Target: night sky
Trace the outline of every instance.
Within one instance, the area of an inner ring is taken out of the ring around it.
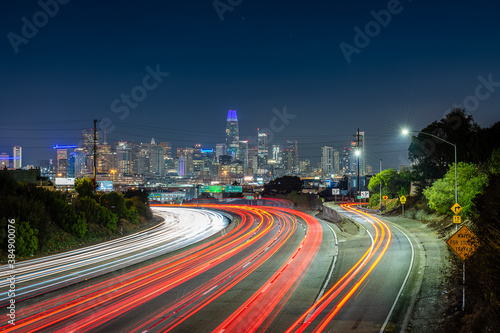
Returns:
[[[69,1],[42,0],[52,13],[46,16],[37,0],[0,1],[0,94],[1,98],[0,151],[12,155],[12,145],[23,146],[23,164],[36,164],[39,159],[55,158],[53,144],[77,144],[81,142],[81,129],[93,127],[93,119],[106,120],[101,124],[108,129],[108,143],[120,140],[147,142],[154,136],[156,142],[169,141],[176,147],[202,143],[207,149],[224,140],[227,110],[234,109],[238,112],[241,139],[255,137],[257,128],[274,128],[272,144],[284,143],[286,139],[297,139],[300,158],[310,158],[314,164],[319,161],[321,146],[328,145],[341,148],[351,140],[357,128],[366,132],[367,153],[384,158],[384,167],[397,167],[407,163],[408,138],[400,137],[399,131],[404,125],[419,130],[441,117],[454,106],[468,101],[470,112],[481,126],[490,126],[499,119],[500,91],[500,4],[496,1],[271,1],[229,0],[211,1]],[[120,97],[134,92],[137,99],[126,104]],[[276,120],[276,112],[283,114],[285,107],[288,125]],[[346,59],[340,44],[356,50]],[[368,162],[378,171],[378,160],[372,157]],[[360,30],[364,36],[369,27],[369,40],[356,36]],[[488,80],[493,82],[488,87],[476,88]],[[39,25],[37,32],[29,28],[35,21]],[[150,73],[157,71],[155,80]],[[377,14],[382,24],[375,21]]]

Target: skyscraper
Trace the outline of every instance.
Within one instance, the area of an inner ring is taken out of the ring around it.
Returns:
[[[150,143],[142,143],[135,146],[136,150],[134,157],[133,170],[135,174],[141,175],[145,175],[149,174],[151,165],[150,160]]]
[[[334,167],[333,169],[334,161],[334,151],[333,147],[325,146],[324,146],[320,149],[322,149],[321,164],[322,174],[325,176],[331,176],[333,173]]]
[[[57,173],[62,175],[59,176],[66,177],[67,177],[68,173],[68,168],[69,164],[68,157],[68,149],[64,148],[59,148],[61,149],[57,149]]]
[[[216,144],[216,151],[215,149],[216,155],[216,161],[219,161],[219,157],[223,155],[226,155],[226,144],[224,143],[220,143]]]
[[[22,147],[18,146],[14,146],[13,149],[13,168],[16,169],[21,169],[22,167]]]
[[[338,150],[334,149],[333,152],[333,173],[338,176],[339,174],[340,176],[340,153]]]
[[[132,169],[131,156],[131,150],[129,145],[128,142],[124,141],[119,141],[116,145],[115,152],[116,150],[116,156],[118,173],[121,174],[131,174]]]
[[[350,154],[350,148],[346,146],[347,147],[343,147],[342,157],[341,160],[341,168],[342,174],[346,175],[351,173]]]
[[[252,173],[256,174],[258,169],[258,148],[256,147],[252,147],[248,148],[248,168],[250,168],[252,169]]]
[[[238,125],[237,112],[234,110],[229,110],[228,112],[226,128],[226,146],[227,152],[226,154],[231,156],[233,160],[238,157],[239,141],[239,129]]]
[[[75,148],[74,152],[70,153],[68,171],[68,177],[80,178],[86,176],[86,161],[87,163],[85,148]]]
[[[192,147],[178,147],[177,150],[178,170],[178,174],[181,176],[187,176],[192,174],[194,169],[193,158],[194,152],[194,148]]]
[[[164,157],[167,158],[171,158],[172,156],[172,147],[170,143],[168,142],[161,142],[158,144],[164,151]]]
[[[267,165],[268,157],[268,134],[260,131],[259,127],[257,130],[258,132],[258,164],[259,168],[264,166]]]
[[[272,145],[272,158],[276,163],[278,167],[282,167],[283,161],[283,149],[281,145]]]
[[[246,141],[240,141],[239,144],[239,155],[238,160],[242,161],[244,170],[246,170],[248,167],[248,148],[249,148],[248,144],[248,140],[244,140]]]
[[[283,153],[283,158],[284,168],[287,174],[297,175],[300,170],[298,151],[298,145],[296,140],[287,140],[286,147]]]
[[[150,172],[158,176],[163,177],[164,175],[165,168],[164,149],[160,146],[156,144],[154,138],[153,138],[150,145]]]

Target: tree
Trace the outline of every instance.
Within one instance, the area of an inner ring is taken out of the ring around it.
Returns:
[[[454,161],[454,150],[452,146],[440,140],[419,132],[418,136],[413,136],[408,150],[409,158],[416,166],[416,170],[420,180],[431,179],[437,179],[443,177],[449,167]],[[436,121],[424,128],[421,132],[431,134],[457,145],[457,160],[469,162],[473,159],[470,149],[467,149],[470,143],[470,138],[477,134],[481,128],[474,121],[472,116],[466,113],[464,109],[452,109],[441,121]]]
[[[81,212],[76,212],[73,206],[68,205],[64,212],[64,220],[62,225],[62,229],[78,237],[83,237],[87,230],[87,224],[84,213],[80,211]]]
[[[492,174],[496,175],[500,175],[500,147],[499,149],[495,149],[492,153],[489,162],[489,172]]]
[[[15,242],[16,248],[16,253],[20,256],[26,256],[33,255],[37,251],[38,247],[38,240],[37,236],[38,230],[34,228],[31,228],[29,223],[25,221],[21,221],[18,219],[16,219],[17,224],[16,243]]]
[[[477,165],[470,163],[460,162],[457,167],[458,201],[463,208],[461,215],[468,218],[477,217],[477,212],[474,206],[473,199],[477,196],[483,193],[483,189],[488,183],[488,175],[480,171]],[[454,205],[455,197],[455,177],[454,164],[452,164],[443,178],[438,180],[430,187],[426,188],[423,192],[429,203],[429,207],[442,214],[452,215],[453,213],[450,208]]]
[[[86,177],[84,178],[79,178],[75,180],[75,190],[78,195],[80,198],[89,197],[93,197],[95,192],[97,189],[97,184],[95,180],[96,179],[90,179]]]
[[[296,176],[283,176],[270,181],[269,183],[265,184],[264,188],[263,193],[268,194],[288,194],[294,191],[301,192],[303,185],[303,180]]]
[[[138,189],[132,190],[130,189],[126,191],[124,195],[124,198],[129,199],[136,197],[140,198],[142,202],[146,204],[148,203],[148,199],[149,191],[141,190],[136,190]]]
[[[107,208],[116,215],[120,218],[126,218],[128,214],[127,208],[125,204],[125,198],[120,194],[116,192],[111,192],[103,195],[99,199],[100,205]]]
[[[368,187],[369,191],[375,194],[379,195],[380,188],[380,184],[382,181],[382,195],[386,195],[390,197],[399,197],[403,195],[408,195],[410,190],[411,182],[411,177],[410,173],[406,171],[398,172],[394,169],[386,169],[371,178]]]
[[[87,222],[96,224],[101,225],[107,228],[112,231],[116,231],[116,227],[118,219],[116,215],[106,208],[97,204],[97,203],[93,198],[86,197],[78,200],[76,204],[78,210],[84,213]]]
[[[468,160],[460,160],[463,161],[470,162],[478,164],[482,162],[486,162],[490,157],[492,152],[496,149],[500,148],[500,140],[497,139],[500,137],[500,122],[497,122],[490,127],[486,128],[481,128],[468,139],[467,144],[464,150],[468,153]]]
[[[129,199],[126,199],[126,202],[127,208],[131,209],[135,209],[137,211],[138,215],[148,221],[152,219],[153,217],[152,212],[148,204],[143,202],[141,198],[136,196]]]

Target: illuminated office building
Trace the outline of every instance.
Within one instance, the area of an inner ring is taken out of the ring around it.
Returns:
[[[13,149],[13,168],[16,169],[21,169],[22,167],[22,147],[18,146],[14,146]]]
[[[226,154],[232,157],[233,160],[237,159],[238,155],[239,143],[239,129],[238,125],[237,112],[234,110],[229,110],[228,112],[226,128]]]

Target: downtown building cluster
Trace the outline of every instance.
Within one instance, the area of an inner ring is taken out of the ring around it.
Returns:
[[[359,166],[359,174],[362,176],[372,173],[372,167],[366,163],[366,145],[365,132],[359,132],[355,135],[356,139],[351,141],[349,145],[344,146],[340,149],[337,149],[331,146],[325,146],[321,147],[321,159],[319,169],[322,178],[338,178],[344,175],[350,176],[357,175]],[[354,154],[358,151],[359,155]]]
[[[257,141],[253,144],[248,140],[240,140],[238,120],[236,110],[229,110],[226,124],[225,142],[216,144],[214,148],[206,148],[199,143],[193,146],[173,148],[171,142],[156,142],[153,137],[150,142],[142,143],[130,141],[119,141],[114,144],[107,143],[105,132],[101,134],[91,129],[82,131],[81,145],[54,146],[55,159],[40,160],[38,164],[42,175],[51,179],[60,178],[71,178],[92,177],[95,169],[97,181],[112,181],[116,184],[146,184],[155,185],[181,183],[215,183],[228,184],[236,182],[240,184],[262,184],[275,177],[286,175],[299,175],[301,168],[299,164],[298,145],[296,140],[288,140],[282,145],[269,145],[267,134],[257,130]],[[302,163],[302,168],[307,170],[308,164]]]
[[[55,159],[40,160],[38,164],[42,175],[50,179],[92,177],[95,169],[97,181],[112,181],[116,184],[131,185],[143,184],[155,185],[180,183],[262,184],[272,179],[287,175],[313,179],[332,180],[347,175],[356,175],[359,162],[360,176],[371,172],[371,168],[365,162],[365,141],[364,132],[358,132],[356,139],[342,149],[326,146],[321,147],[321,160],[317,167],[312,166],[309,159],[299,160],[298,144],[296,140],[286,140],[282,143],[269,142],[269,134],[257,129],[254,140],[240,140],[238,119],[236,110],[229,110],[227,116],[225,138],[224,142],[216,144],[214,148],[205,148],[200,143],[193,146],[173,148],[171,142],[156,142],[153,137],[150,142],[140,143],[129,141],[119,141],[114,144],[107,143],[105,132],[100,138],[100,133],[90,129],[83,131],[80,145],[54,146]],[[12,158],[4,153],[0,155],[1,168],[20,169],[22,165],[22,147],[14,146]],[[353,151],[361,151],[360,156],[354,156]]]

